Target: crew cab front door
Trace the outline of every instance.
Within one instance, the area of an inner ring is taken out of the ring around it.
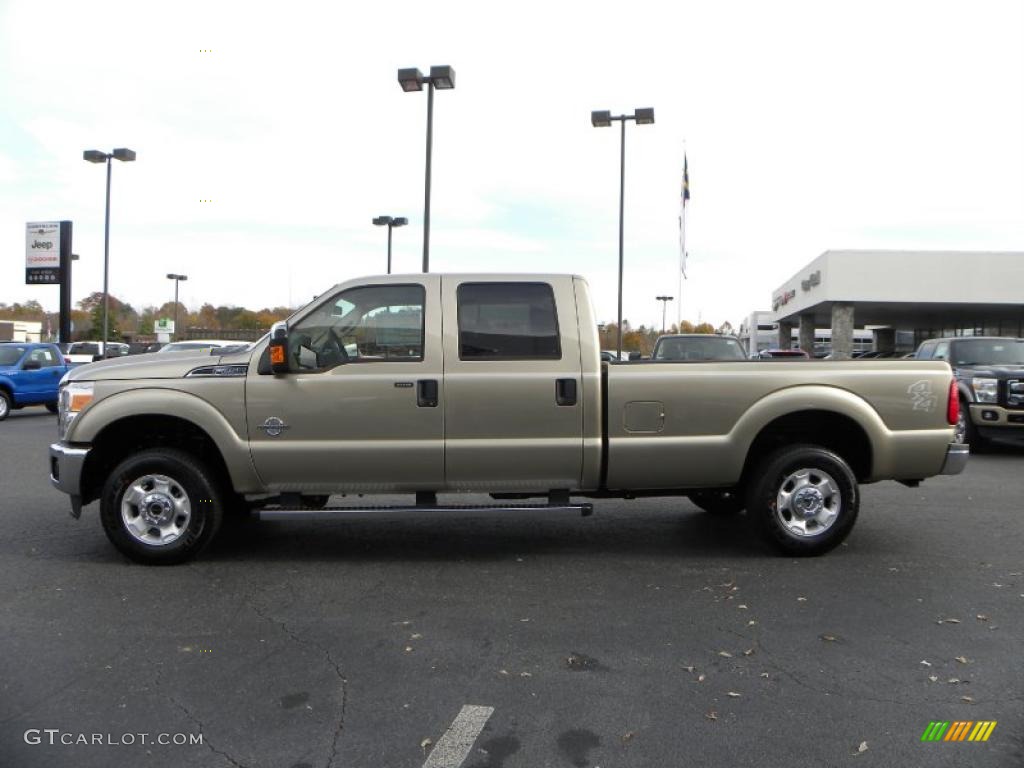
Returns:
[[[313,493],[364,492],[395,492],[440,489],[444,481],[444,409],[441,338],[432,328],[440,328],[440,276],[425,275],[417,278],[381,278],[373,284],[353,285],[334,292],[289,327],[289,374],[260,373],[260,360],[267,350],[255,355],[246,381],[246,407],[251,455],[258,474],[270,490]]]

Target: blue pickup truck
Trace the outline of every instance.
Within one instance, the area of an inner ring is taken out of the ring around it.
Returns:
[[[57,413],[58,388],[60,380],[69,369],[59,349],[55,344],[41,343],[0,342],[0,421],[5,420],[12,410],[34,405],[43,405],[53,413]]]

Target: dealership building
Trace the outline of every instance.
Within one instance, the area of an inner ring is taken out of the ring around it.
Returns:
[[[897,352],[897,345],[913,347],[925,339],[941,336],[981,335],[1024,336],[1024,252],[831,250],[820,255],[772,292],[772,313],[755,312],[744,325],[753,350],[758,327],[775,325],[777,346],[789,349],[795,333],[800,348],[810,351],[826,337],[835,357],[847,357],[862,347],[866,333],[870,332],[875,351]]]

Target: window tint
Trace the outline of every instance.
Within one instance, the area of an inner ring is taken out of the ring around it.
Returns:
[[[931,359],[935,345],[935,342],[927,342],[922,344],[916,355],[916,359]]]
[[[289,358],[291,370],[326,370],[343,363],[422,361],[423,354],[425,289],[419,285],[385,285],[381,286],[365,286],[346,290],[323,304],[289,330]]]
[[[41,368],[51,367],[57,365],[58,363],[52,350],[48,348],[43,347],[32,350],[28,359],[39,362]]]
[[[949,342],[939,342],[935,348],[933,359],[940,360],[947,360],[949,356],[948,354],[949,348]]]
[[[457,289],[460,360],[502,359],[509,360],[544,359],[561,359],[559,333],[553,291],[550,285],[542,283],[464,283]]]
[[[67,354],[84,355],[96,355],[100,354],[99,345],[93,342],[79,342],[71,345]]]

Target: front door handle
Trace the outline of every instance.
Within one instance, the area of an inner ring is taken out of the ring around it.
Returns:
[[[437,407],[438,403],[438,384],[437,380],[419,380],[417,383],[417,404],[421,407]]]
[[[557,379],[555,388],[556,402],[558,406],[574,406],[577,402],[577,382],[573,377],[566,379]]]

